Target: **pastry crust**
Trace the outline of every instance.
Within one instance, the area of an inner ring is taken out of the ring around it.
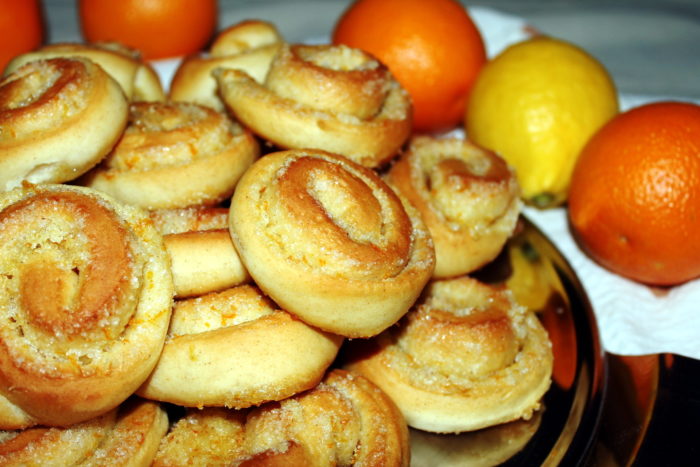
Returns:
[[[405,421],[393,402],[374,385],[361,376],[340,370],[333,370],[314,389],[276,403],[270,403],[248,411],[229,411],[221,409],[205,409],[201,411],[189,411],[185,417],[177,422],[160,447],[154,466],[184,465],[195,459],[211,465],[293,465],[324,466],[341,465],[408,466],[410,461],[408,432]]]
[[[46,45],[36,50],[18,56],[9,62],[5,70],[5,74],[12,72],[26,63],[36,60],[63,57],[84,57],[98,64],[114,79],[118,82],[129,101],[165,101],[165,94],[159,76],[151,65],[140,58],[139,52],[117,43],[80,44],[76,43],[58,43]]]
[[[0,187],[0,191],[6,191],[18,186],[24,181],[35,183],[60,183],[73,180],[97,164],[112,148],[122,133],[126,124],[128,110],[127,101],[119,85],[95,63],[86,58],[56,58],[30,62],[0,80]]]
[[[279,309],[254,286],[241,286],[217,293],[177,302],[174,310],[167,341],[159,361],[150,377],[138,391],[140,396],[190,407],[218,406],[244,408],[270,401],[280,400],[313,387],[319,382],[335,358],[343,338],[318,331]]]
[[[45,184],[17,189],[0,195],[0,318],[4,324],[0,329],[0,394],[15,408],[6,421],[0,412],[0,427],[7,429],[23,428],[35,424],[64,426],[86,420],[111,410],[132,394],[150,374],[161,352],[172,310],[173,288],[169,261],[160,236],[145,212],[83,187]],[[21,426],[13,425],[19,411],[25,413]]]
[[[125,202],[150,209],[176,208],[206,204],[213,205],[229,197],[241,175],[259,155],[258,144],[250,133],[221,113],[200,105],[185,103],[133,103],[130,107],[129,123],[120,141],[102,163],[80,180],[81,184],[103,191]]]
[[[386,392],[403,412],[409,426],[431,432],[452,433],[476,430],[521,418],[529,418],[540,406],[540,400],[550,386],[553,362],[551,344],[546,331],[534,313],[516,304],[509,291],[484,284],[466,277],[432,282],[421,300],[398,325],[367,343],[356,343],[358,347],[348,351],[349,361],[346,367],[365,376]]]
[[[431,276],[435,264],[432,241],[417,212],[401,199],[371,170],[340,156],[317,150],[289,150],[266,155],[255,163],[242,178],[231,201],[230,229],[234,243],[244,265],[258,285],[284,309],[316,327],[348,337],[367,337],[377,334],[393,324],[410,308]]]
[[[412,121],[410,98],[384,65],[365,52],[345,46],[284,44],[272,62],[264,82],[260,83],[243,71],[231,69],[217,69],[215,73],[223,101],[237,119],[257,134],[281,148],[316,148],[343,155],[367,167],[378,167],[393,157],[410,135]]]
[[[216,68],[230,68],[243,70],[257,82],[263,82],[273,58],[284,41],[276,27],[269,22],[258,20],[247,20],[228,27],[218,34],[211,46],[208,54],[190,55],[183,60],[176,71],[170,85],[169,98],[174,101],[192,102],[211,107],[219,111],[224,111],[225,107],[219,95],[217,82],[212,73]]]
[[[472,272],[494,259],[500,252],[515,228],[521,209],[520,190],[514,173],[502,158],[463,139],[416,136],[411,140],[407,151],[400,156],[387,174],[387,181],[412,203],[421,213],[434,241],[436,254],[435,278],[455,277]]]

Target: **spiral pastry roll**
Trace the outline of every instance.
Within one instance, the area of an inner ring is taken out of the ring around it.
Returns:
[[[208,54],[190,55],[183,60],[174,74],[170,87],[169,96],[171,100],[193,102],[211,107],[224,112],[225,107],[218,94],[218,85],[212,73],[216,68],[230,68],[243,70],[256,81],[262,83],[275,55],[284,41],[276,27],[269,22],[258,20],[247,20],[230,26],[218,34],[212,44]]]
[[[168,415],[157,403],[135,399],[130,399],[119,407],[99,417],[64,428],[55,427],[51,428],[37,427],[19,431],[0,431],[0,464],[6,466],[78,465],[86,467],[91,466],[120,465],[149,465],[155,456],[160,443],[168,429]]]
[[[128,105],[120,86],[102,68],[91,61],[81,58],[56,58],[27,63],[0,81],[0,192],[19,186],[23,180],[35,183],[59,183],[73,180],[97,164],[112,148],[124,130],[127,121]]]
[[[0,394],[4,399],[0,406],[0,428],[13,429],[34,425],[65,426],[100,415],[119,405],[145,381],[155,365],[165,340],[172,309],[173,287],[168,258],[160,236],[144,212],[82,187],[46,184],[21,188],[0,195],[0,321]],[[12,420],[23,420],[20,426],[12,426]]]
[[[285,398],[312,387],[318,383],[336,356],[343,339],[338,336],[324,333],[309,326],[278,309],[254,286],[241,286],[218,293],[176,302],[167,340],[158,363],[148,380],[137,392],[144,397],[191,407],[216,406],[243,408]]]
[[[394,193],[373,170],[361,166],[344,157],[318,150],[289,150],[269,154],[258,160],[243,176],[232,198],[229,220],[233,241],[244,265],[256,283],[284,309],[296,315],[309,324],[346,337],[369,337],[394,324],[412,305],[431,276],[434,265],[434,252],[431,239],[417,212]]]
[[[465,276],[457,279],[430,282],[423,297],[399,324],[369,342],[357,343],[359,347],[349,350],[347,368],[362,374],[383,389],[396,403],[406,418],[409,426],[426,431],[444,433],[471,431],[522,418],[528,419],[539,408],[541,398],[550,386],[553,363],[551,344],[546,331],[534,313],[515,303],[509,290],[484,284]]]
[[[158,75],[150,64],[142,60],[139,52],[117,43],[80,44],[74,43],[59,43],[46,45],[36,50],[18,56],[11,60],[5,70],[5,74],[12,72],[26,63],[36,60],[63,57],[84,57],[98,64],[114,79],[118,82],[129,101],[164,101],[165,93]]]
[[[200,105],[185,103],[139,103],[131,103],[129,123],[120,141],[102,163],[81,179],[81,183],[109,194],[122,201],[149,209],[175,208],[206,204],[212,205],[230,197],[239,178],[257,157],[259,153],[258,144],[250,133],[221,113]]]
[[[365,166],[377,167],[393,157],[411,134],[411,103],[408,95],[385,66],[365,52],[345,46],[284,44],[272,62],[263,83],[258,82],[243,71],[232,69],[220,69],[215,72],[223,101],[242,123],[267,140],[282,148],[316,148],[343,155]]]
[[[405,421],[393,402],[380,390],[365,378],[340,370],[333,370],[314,389],[276,403],[272,403],[247,411],[228,411],[224,409],[205,409],[201,411],[191,411],[176,423],[162,443],[153,466],[187,465],[195,459],[205,465],[294,465],[317,466],[358,465],[385,466],[408,466],[410,459],[408,432]]]
[[[444,278],[458,276],[474,271],[495,258],[514,231],[521,208],[519,185],[513,172],[502,158],[465,140],[454,138],[441,139],[427,136],[416,136],[411,141],[408,149],[391,168],[386,180],[411,202],[421,213],[434,241],[436,256],[434,278]]]

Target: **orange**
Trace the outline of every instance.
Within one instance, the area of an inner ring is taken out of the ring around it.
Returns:
[[[583,249],[595,260],[607,269],[636,281],[652,285],[674,285],[700,276],[700,105],[680,102],[658,102],[637,107],[615,117],[602,127],[585,145],[574,169],[569,197],[569,215],[573,232]]]
[[[353,3],[341,16],[335,26],[332,39],[335,44],[343,44],[369,52],[385,64],[412,97],[414,109],[414,128],[418,131],[435,131],[451,129],[462,121],[469,92],[476,77],[486,60],[486,54],[482,36],[464,7],[458,2],[451,0],[360,0]]]
[[[0,0],[0,56],[0,72],[4,69],[8,62],[17,55],[31,51],[41,45],[44,36],[41,10],[39,0]]]
[[[201,50],[211,38],[216,29],[217,17],[217,0],[79,0],[79,17],[84,38],[88,42],[115,41],[139,50],[145,59],[158,59],[190,54]]]

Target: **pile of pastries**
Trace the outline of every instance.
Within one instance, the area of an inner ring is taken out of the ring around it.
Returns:
[[[234,465],[283,463],[287,465],[409,465],[409,427],[435,433],[461,433],[533,416],[550,384],[553,358],[549,338],[534,312],[516,303],[509,289],[480,282],[471,274],[497,257],[516,227],[521,207],[517,177],[501,158],[461,138],[411,134],[411,99],[385,66],[366,53],[343,46],[290,44],[268,22],[249,20],[223,30],[206,53],[184,58],[166,93],[155,71],[133,51],[115,44],[55,44],[15,58],[0,81],[0,464],[39,465],[48,458],[60,465],[132,462],[137,465]]]

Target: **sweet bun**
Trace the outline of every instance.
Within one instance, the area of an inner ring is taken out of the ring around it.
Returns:
[[[127,101],[119,85],[99,66],[86,58],[56,58],[29,62],[3,78],[0,82],[0,185],[0,191],[9,190],[20,185],[23,180],[33,183],[60,183],[73,180],[94,166],[110,151],[121,135],[126,124],[128,111]]]
[[[386,180],[419,210],[433,238],[436,252],[435,278],[444,278],[458,276],[474,271],[494,259],[500,252],[515,228],[521,208],[520,191],[515,175],[502,158],[463,139],[455,138],[439,138],[428,136],[415,136],[410,142],[407,151],[401,155],[389,171]]]
[[[361,166],[344,157],[318,150],[287,150],[268,154],[257,161],[242,177],[232,198],[229,218],[231,235],[242,262],[256,283],[283,308],[313,326],[348,337],[367,337],[377,334],[396,322],[413,304],[434,271],[434,254],[432,241],[417,212],[397,196],[373,170]]]
[[[138,391],[140,396],[188,407],[221,406],[236,408],[244,408],[270,401],[280,400],[313,387],[319,382],[336,356],[343,338],[318,331],[279,309],[254,286],[241,286],[217,293],[176,302],[167,341],[159,361],[150,377]]]
[[[150,64],[140,58],[139,52],[117,43],[112,42],[91,44],[65,43],[50,44],[43,46],[36,50],[18,56],[11,60],[5,70],[5,74],[12,72],[24,64],[35,60],[62,57],[84,57],[98,64],[113,78],[118,82],[129,101],[165,101],[165,93],[158,75]]]
[[[509,290],[491,286],[466,277],[432,282],[421,299],[399,324],[368,342],[359,342],[347,352],[349,360],[345,367],[364,375],[388,394],[401,410],[411,427],[436,433],[454,433],[475,430],[531,416],[540,406],[541,398],[550,386],[553,364],[552,348],[547,332],[534,313],[515,303]]]
[[[284,44],[272,62],[264,81],[260,83],[243,71],[232,69],[217,69],[214,74],[217,79],[222,99],[238,120],[257,134],[281,148],[316,148],[343,155],[365,166],[378,167],[393,157],[411,134],[411,103],[408,95],[382,63],[363,51],[345,46]]]
[[[187,465],[195,459],[205,465],[228,465],[232,466],[255,465],[306,465],[319,466],[344,465],[409,466],[410,457],[408,431],[403,417],[391,400],[375,386],[363,377],[340,370],[333,370],[313,389],[276,403],[271,403],[246,411],[233,411],[222,409],[191,410],[175,424],[164,440],[154,461],[154,466]]]
[[[45,184],[20,188],[0,194],[0,321],[0,395],[5,399],[0,405],[0,428],[15,429],[33,425],[66,426],[103,414],[119,405],[139,387],[151,372],[161,352],[170,320],[174,292],[168,257],[160,236],[145,212],[117,201],[91,189],[66,185]]]
[[[205,204],[215,204],[230,197],[240,176],[260,154],[257,142],[249,132],[223,114],[207,107],[189,103],[150,103],[140,102],[131,104],[128,125],[120,141],[100,165],[81,178],[80,183],[107,193],[122,201],[149,209],[177,208]]]
[[[211,107],[224,112],[225,107],[219,96],[217,83],[212,73],[216,68],[230,68],[243,70],[257,82],[263,82],[273,58],[284,41],[276,27],[271,23],[260,20],[246,20],[229,27],[220,32],[212,43],[208,54],[192,55],[184,58],[174,74],[170,85],[169,98],[174,101],[193,102]]]
[[[13,432],[0,432],[0,464],[5,466],[12,465],[46,465],[49,459],[52,465],[76,465],[87,466],[110,465],[149,465],[155,456],[159,445],[168,430],[168,417],[165,411],[159,404],[134,398],[126,401],[118,408],[96,418],[64,428],[49,428],[39,427]]]

